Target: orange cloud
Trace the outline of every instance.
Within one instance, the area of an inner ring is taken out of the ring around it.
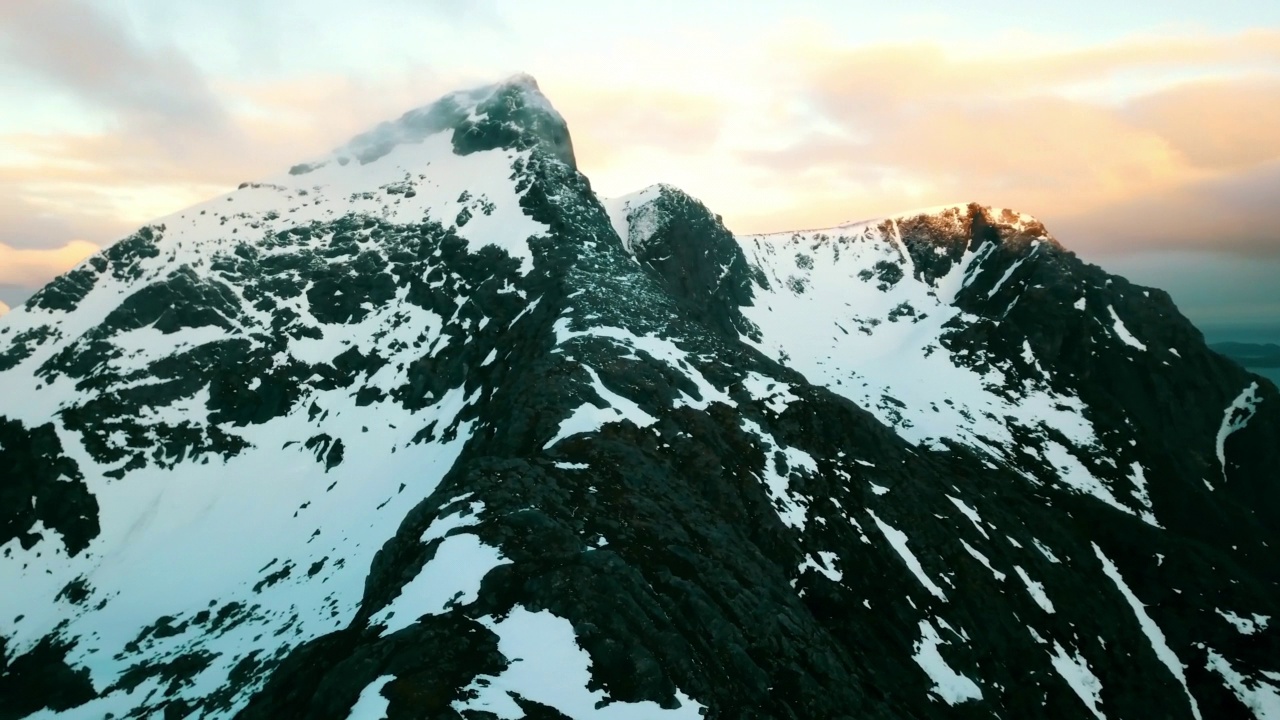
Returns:
[[[1046,92],[1056,88],[1139,72],[1196,70],[1237,66],[1272,68],[1280,61],[1280,30],[1258,29],[1231,36],[1132,39],[1103,46],[1034,53],[1018,52],[978,56],[960,56],[930,44],[872,46],[850,49],[805,43],[792,49],[801,64],[800,71],[826,99],[859,101],[862,108],[877,98],[891,102],[915,99],[927,95],[942,98],[994,98]]]
[[[1064,213],[1048,225],[1068,247],[1101,252],[1128,252],[1157,249],[1224,251],[1256,258],[1276,260],[1280,252],[1280,213],[1275,204],[1280,195],[1280,159],[1260,166],[1162,190],[1125,197],[1105,206],[1078,213]]]
[[[113,209],[107,204],[94,201],[94,194],[82,188],[75,194],[65,197],[62,203],[54,201],[63,193],[71,191],[56,185],[51,188],[52,197],[45,197],[40,188],[5,179],[0,169],[0,244],[17,249],[27,249],[57,247],[77,238],[95,242],[101,239],[124,235],[130,228],[114,216]]]
[[[1053,230],[1062,219],[1069,228],[1085,229],[1082,249],[1106,247],[1123,209],[1141,214],[1130,224],[1143,229],[1122,234],[1132,242],[1152,246],[1205,246],[1211,239],[1217,249],[1280,253],[1279,212],[1271,203],[1255,203],[1225,219],[1227,203],[1212,201],[1205,187],[1247,193],[1275,187],[1264,168],[1280,157],[1280,77],[1267,73],[1280,59],[1280,31],[1255,31],[1232,37],[1132,41],[1106,47],[1018,57],[955,57],[936,47],[803,48],[802,94],[820,122],[793,146],[773,151],[743,150],[738,156],[751,166],[794,178],[793,205],[769,213],[738,207],[722,211],[739,229],[755,231],[826,225],[913,207],[969,200],[1013,207],[1039,215]],[[1123,101],[1090,100],[1081,88],[1142,71],[1148,89]],[[1215,72],[1214,80],[1185,80],[1187,74]],[[1204,234],[1208,226],[1219,228],[1219,234]]]
[[[43,249],[19,249],[0,243],[0,284],[26,285],[43,284],[76,265],[100,249],[96,244],[81,240],[73,240],[60,247]]]
[[[703,150],[716,141],[722,128],[727,108],[717,98],[687,92],[649,88],[592,87],[544,82],[542,88],[565,118],[572,131],[577,158],[583,168],[605,168],[630,153],[645,152],[656,147],[670,154]]]
[[[1228,171],[1249,168],[1280,159],[1280,75],[1259,75],[1228,79],[1218,78],[1185,83],[1138,98],[1124,106],[1123,116],[1136,125],[1164,138],[1191,163],[1199,167]]]

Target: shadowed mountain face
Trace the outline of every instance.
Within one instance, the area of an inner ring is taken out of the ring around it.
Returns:
[[[1080,262],[1030,216],[971,204],[816,231],[735,238],[704,205],[668,185],[602,201],[575,167],[567,128],[529,77],[451,96],[368,133],[323,159],[155,222],[56,280],[0,324],[0,717],[451,718],[818,718],[863,717],[1261,718],[1280,711],[1280,399],[1275,388],[1210,350],[1166,296]]]

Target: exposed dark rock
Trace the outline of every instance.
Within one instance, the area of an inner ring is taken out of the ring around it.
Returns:
[[[70,646],[47,637],[30,651],[11,660],[5,652],[5,642],[0,638],[0,720],[17,720],[43,709],[58,711],[74,708],[97,697],[87,669],[73,669],[64,660]]]
[[[77,463],[63,454],[63,448],[52,423],[29,429],[21,422],[0,417],[0,467],[6,469],[0,477],[0,546],[15,538],[28,538],[37,521],[59,534],[69,555],[81,552],[99,532],[98,504],[86,486]]]
[[[758,332],[742,315],[739,308],[752,302],[753,296],[750,269],[739,245],[717,216],[713,215],[704,205],[679,190],[662,185],[656,200],[635,212],[644,213],[648,226],[643,237],[624,238],[639,262],[655,274],[664,290],[679,301],[685,310],[709,327],[734,338],[740,333],[758,339]]]

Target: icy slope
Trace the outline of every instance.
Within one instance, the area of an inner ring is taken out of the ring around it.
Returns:
[[[1144,475],[1172,451],[1204,445],[1217,406],[1229,397],[1216,388],[1214,402],[1196,418],[1173,428],[1143,427],[1168,420],[1163,407],[1153,414],[1150,402],[1166,402],[1191,389],[1181,377],[1207,361],[1203,342],[1162,293],[1132,286],[1075,260],[1030,215],[972,205],[940,208],[819,231],[740,238],[744,251],[758,270],[754,305],[742,311],[764,333],[754,344],[819,383],[865,407],[909,441],[926,447],[954,441],[975,448],[1035,481],[1060,483],[1159,526]],[[1180,469],[1195,496],[1214,489],[1216,472],[1200,459]],[[1231,398],[1252,382],[1238,373],[1224,385]],[[1150,335],[1142,342],[1127,327],[1121,313]],[[1141,385],[1156,390],[1137,403]]]
[[[957,294],[979,284],[990,299],[1008,282],[1023,282],[1017,271],[1040,252],[1055,252],[1056,244],[1033,218],[1006,210],[978,210],[987,216],[1005,220],[996,226],[1007,235],[997,241],[957,249],[942,242],[960,233],[971,209],[957,206],[817,231],[741,238],[745,253],[763,271],[754,306],[743,311],[762,331],[761,350],[801,371],[806,377],[860,404],[913,444],[943,448],[947,440],[975,447],[1013,467],[1024,467],[1029,449],[1055,472],[1053,478],[1125,511],[1139,514],[1155,524],[1143,487],[1132,484],[1111,489],[1085,469],[1067,448],[1095,449],[1099,439],[1079,397],[1055,390],[1029,344],[1024,341],[1021,354],[998,355],[949,345],[947,338],[980,320],[955,304]],[[903,235],[924,225],[939,236],[925,250],[933,264],[918,267]],[[1027,244],[1021,256],[1005,269],[985,267],[1006,245],[1021,241]]]

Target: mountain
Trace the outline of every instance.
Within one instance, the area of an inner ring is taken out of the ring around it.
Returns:
[[[1223,342],[1212,344],[1210,347],[1217,352],[1230,358],[1245,367],[1271,368],[1280,368],[1280,345],[1269,343],[1255,344],[1257,343]]]
[[[1280,716],[1280,401],[1277,390],[1210,349],[1162,291],[1137,286],[1080,261],[1031,216],[970,203],[815,231],[737,237],[702,203],[669,185],[602,200],[577,168],[567,126],[530,77],[520,77],[451,95],[375,129],[329,155],[150,224],[61,276],[0,322],[0,718],[839,718],[843,717],[1260,718]]]

